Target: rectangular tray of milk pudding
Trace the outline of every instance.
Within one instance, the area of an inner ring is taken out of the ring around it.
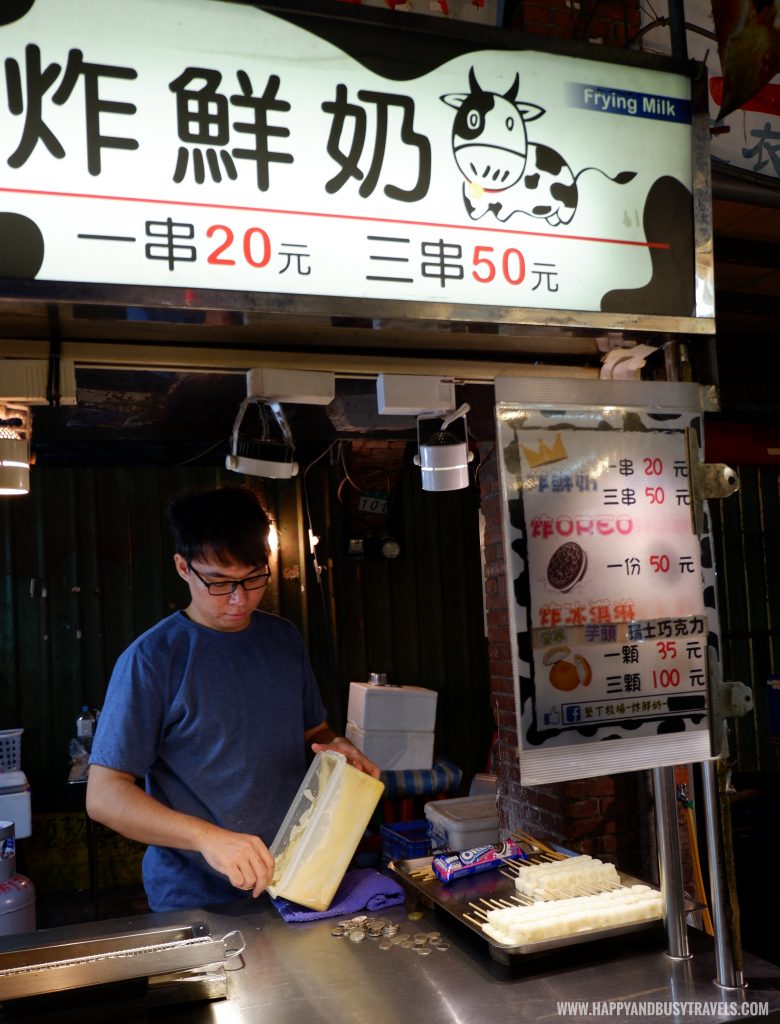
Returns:
[[[432,856],[412,859],[391,861],[389,867],[406,888],[416,893],[426,905],[437,907],[456,918],[488,943],[490,956],[499,963],[510,964],[517,958],[636,932],[662,928],[661,917],[610,926],[596,926],[573,934],[510,945],[498,941],[485,932],[477,908],[482,908],[486,913],[493,904],[509,903],[517,894],[514,879],[497,872],[472,875],[448,884],[440,882],[431,871]],[[628,890],[633,886],[646,884],[618,870],[621,885]],[[698,905],[686,899],[686,912],[698,909]],[[536,906],[552,906],[555,901]],[[529,860],[535,861],[532,853]],[[655,894],[657,889],[649,887]]]

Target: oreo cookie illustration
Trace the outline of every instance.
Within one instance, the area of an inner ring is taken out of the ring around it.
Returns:
[[[4,26],[22,18],[33,6],[34,0],[4,0],[0,14],[0,26]]]
[[[587,557],[582,547],[574,542],[566,542],[555,550],[548,563],[547,572],[547,581],[551,587],[563,593],[570,591],[584,576],[587,568]]]
[[[42,233],[36,223],[24,215],[11,212],[0,212],[0,277],[34,279],[40,270],[44,256],[44,241]]]

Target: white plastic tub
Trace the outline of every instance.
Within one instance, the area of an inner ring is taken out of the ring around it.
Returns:
[[[383,792],[383,783],[350,766],[343,755],[334,751],[323,751],[316,755],[270,848],[276,862],[274,876],[267,890],[272,897],[280,896],[313,910],[322,911],[328,908]]]
[[[498,813],[494,795],[447,799],[425,803],[424,812],[428,822],[433,850],[458,851],[470,849],[479,846],[499,842],[498,821]]]
[[[30,837],[31,833],[31,789],[24,771],[1,771],[0,776],[0,819],[11,821],[15,824],[15,835],[17,839]]]
[[[430,770],[433,764],[434,732],[382,730],[376,729],[363,729],[352,722],[348,722],[345,731],[346,738],[378,765],[381,770]]]
[[[362,730],[409,731],[429,732],[434,730],[438,695],[435,691],[416,686],[375,685],[367,682],[350,682],[347,720]]]

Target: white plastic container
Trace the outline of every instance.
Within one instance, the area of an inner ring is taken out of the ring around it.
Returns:
[[[0,773],[18,771],[21,767],[21,737],[24,731],[21,727],[12,729],[0,730]]]
[[[424,805],[425,816],[428,821],[433,850],[459,851],[499,842],[498,815],[495,796],[491,795],[447,799],[429,802]]]
[[[28,838],[31,834],[31,804],[30,787],[24,771],[1,771],[0,776],[0,819],[14,822],[16,838]]]
[[[383,770],[429,770],[433,764],[434,732],[404,731],[394,731],[374,729],[363,729],[352,722],[348,722],[345,731],[346,738],[351,742]]]
[[[347,720],[363,730],[408,731],[426,732],[434,730],[438,692],[416,686],[402,686],[378,685],[367,682],[350,682]]]
[[[350,766],[343,755],[334,751],[323,751],[316,755],[270,848],[276,862],[274,876],[267,890],[271,896],[279,896],[316,911],[327,910],[384,790],[383,783]]]

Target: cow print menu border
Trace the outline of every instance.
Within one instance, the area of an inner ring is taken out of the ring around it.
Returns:
[[[654,413],[644,409],[621,409],[619,425],[602,417],[595,421],[593,409],[581,412],[536,410],[530,411],[527,406],[507,402],[497,405],[497,413],[507,519],[507,579],[510,603],[514,605],[510,619],[516,630],[515,638],[518,677],[516,683],[520,697],[517,709],[519,748],[555,746],[554,740],[563,734],[580,736],[583,742],[597,742],[635,735],[640,728],[647,734],[651,725],[655,735],[686,731],[700,725],[706,713],[648,718],[606,725],[569,726],[565,729],[539,726],[536,715],[536,689],[530,627],[532,607],[528,569],[526,526],[521,487],[514,487],[520,480],[518,444],[524,429],[558,431],[579,430],[642,432],[678,432],[693,429],[699,453],[702,446],[701,416],[687,411],[676,413]],[[709,664],[718,663],[720,655],[720,641],[716,599],[716,585],[710,515],[704,503],[704,533],[699,536],[703,600],[707,622],[707,651]],[[516,424],[506,422],[515,409],[523,411]],[[507,497],[514,492],[518,497]]]

